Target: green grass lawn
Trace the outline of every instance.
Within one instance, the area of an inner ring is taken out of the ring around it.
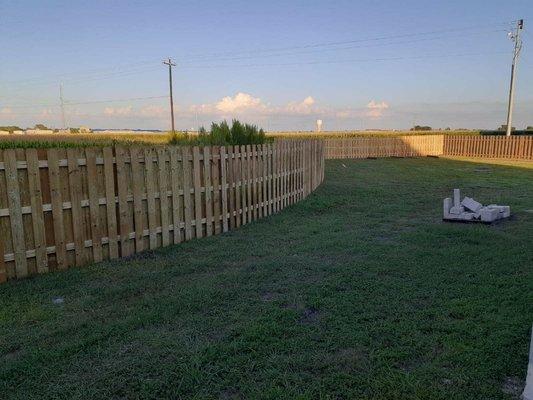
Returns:
[[[325,183],[305,201],[271,217],[221,236],[201,239],[116,262],[106,262],[86,268],[45,275],[0,286],[0,398],[109,399],[162,398],[185,399],[510,399],[517,398],[525,379],[530,330],[533,319],[533,163],[518,167],[429,158],[425,159],[328,160]],[[456,186],[483,203],[511,204],[514,220],[491,226],[442,223],[442,201]],[[53,304],[55,297],[64,297],[64,304]]]

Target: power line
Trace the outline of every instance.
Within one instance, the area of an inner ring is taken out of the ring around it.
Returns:
[[[158,96],[136,97],[132,98],[110,99],[102,100],[80,101],[64,101],[64,105],[69,106],[90,104],[109,103],[129,101],[135,101],[153,99],[161,99],[169,97],[165,95],[166,96]],[[2,107],[9,108],[27,108],[50,107],[56,107],[59,105],[52,103],[41,103],[43,104],[19,105],[6,105],[2,104]]]
[[[479,28],[485,28],[487,25],[479,25],[480,26],[473,26],[412,33],[389,35],[340,41],[314,43],[285,47],[236,51],[221,52],[202,54],[184,54],[180,58],[198,62],[207,61],[217,57],[217,61],[224,61],[219,56],[229,55],[233,56],[237,55],[282,52],[293,50],[318,49],[319,48],[354,44],[368,42],[376,42],[395,39],[459,32],[466,32],[471,30],[475,30],[474,34],[480,34]],[[65,78],[61,81],[71,83],[87,82],[132,75],[156,68],[157,64],[152,61],[145,61],[131,64],[113,67],[99,68],[94,69],[83,72],[68,73],[37,77],[6,82],[1,85],[28,84],[37,85],[50,84],[57,85],[57,78]],[[497,26],[508,25],[516,21],[501,22],[488,25]],[[492,29],[485,32],[494,32],[498,30]],[[427,40],[435,40],[435,38],[428,38]],[[402,44],[405,42],[387,44]],[[147,66],[152,66],[149,68],[143,68]]]
[[[132,64],[124,65],[102,68],[98,68],[89,70],[49,75],[24,79],[5,82],[2,84],[15,84],[25,82],[33,82],[52,79],[52,78],[56,78],[75,79],[79,76],[83,77],[86,76],[90,77],[99,75],[103,73],[104,74],[126,72],[132,70],[136,70],[140,67],[150,65],[154,66],[158,64],[152,61],[150,62],[143,62]]]
[[[231,64],[209,65],[184,65],[180,68],[203,68],[207,69],[216,68],[255,67],[289,66],[317,65],[322,64],[344,64],[373,62],[394,61],[422,59],[439,58],[448,58],[489,55],[508,54],[510,53],[502,51],[503,52],[474,53],[451,54],[441,55],[425,55],[409,57],[404,56],[379,58],[357,59],[336,60],[318,61],[299,62],[281,63],[266,63],[244,64]]]
[[[116,102],[131,101],[135,101],[151,99],[158,99],[167,98],[167,96],[147,96],[149,97],[145,97],[125,98],[119,99],[97,100],[92,101],[74,102],[66,102],[66,105],[76,105],[87,104],[108,103]]]
[[[378,41],[402,38],[421,36],[437,34],[459,32],[474,30],[478,33],[480,28],[486,27],[487,25],[472,26],[461,28],[447,29],[431,31],[383,36],[342,41],[316,43],[286,47],[263,49],[257,49],[242,51],[233,51],[214,53],[202,55],[200,54],[196,57],[212,57],[228,55],[243,54],[255,54],[265,52],[283,51],[303,49],[351,44],[372,41]],[[502,27],[497,30],[492,29],[487,32],[494,32],[502,30],[504,25],[507,25],[512,22],[495,24]],[[195,58],[195,55],[182,55],[182,57],[190,58]]]
[[[155,70],[154,66],[146,68],[147,67],[128,70],[105,73],[95,74],[80,78],[71,78],[65,79],[62,81],[71,84],[82,83],[89,82],[97,80],[101,80],[117,78],[134,75],[148,71]],[[15,84],[18,86],[30,85],[35,86],[51,85],[55,86],[58,82],[55,80],[47,80],[39,82],[35,80],[30,80],[24,81],[19,81]]]
[[[306,50],[291,52],[281,52],[269,54],[223,58],[216,58],[216,61],[227,61],[262,58],[268,57],[291,56],[302,54],[315,54],[319,53],[360,48],[380,47],[401,44],[406,44],[445,39],[449,38],[445,36],[438,36],[440,37],[422,38],[405,41],[378,43],[363,45],[353,45],[341,47],[327,48],[311,50]],[[206,59],[197,60],[191,59],[195,62],[208,62],[211,60],[206,58]],[[492,32],[506,32],[505,30],[500,29],[489,31]],[[478,31],[471,34],[472,36],[479,35]],[[453,36],[462,38],[465,36],[463,35]]]

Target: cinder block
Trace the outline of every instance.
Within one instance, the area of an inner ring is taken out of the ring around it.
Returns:
[[[499,212],[497,209],[485,207],[486,208],[484,208],[480,210],[481,216],[481,221],[486,222],[492,222],[498,219],[499,219]]]
[[[461,214],[465,211],[464,207],[460,206],[453,206],[450,210],[450,214],[456,215],[460,215]]]
[[[461,203],[461,205],[465,207],[467,209],[473,212],[476,212],[480,210],[483,206],[482,204],[469,197],[465,197]]]
[[[510,217],[511,213],[510,210],[510,206],[502,206],[504,210],[499,212],[501,213],[503,218],[506,218]]]
[[[486,207],[491,208],[498,209],[501,218],[508,218],[510,215],[510,206],[504,206],[492,204]]]
[[[452,199],[450,198],[445,198],[443,202],[443,218],[449,218],[450,210],[452,206]]]
[[[460,214],[460,219],[463,220],[468,221],[473,220],[474,214],[475,213],[466,212],[462,212],[464,213]]]
[[[454,189],[454,202],[453,206],[455,207],[459,207],[460,205],[460,189]]]

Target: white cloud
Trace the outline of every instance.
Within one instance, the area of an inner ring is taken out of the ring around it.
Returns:
[[[377,102],[373,100],[367,104],[367,110],[365,114],[368,117],[374,118],[378,118],[382,116],[385,110],[386,110],[390,107],[389,106],[385,101]]]
[[[289,102],[285,108],[285,111],[289,114],[309,114],[313,112],[318,112],[313,107],[315,101],[313,97],[309,96],[300,102]]]
[[[227,96],[221,99],[216,105],[216,109],[224,113],[231,113],[241,111],[260,110],[265,108],[265,105],[261,101],[261,99],[252,97],[251,95],[245,93],[239,92],[233,97]]]
[[[191,105],[189,108],[189,112],[192,114],[200,114],[205,115],[210,114],[214,114],[216,113],[215,106],[212,104],[202,104],[198,105]]]
[[[188,110],[190,114],[194,114],[224,117],[236,113],[257,116],[270,116],[283,115],[287,116],[294,115],[304,115],[324,113],[326,110],[319,109],[315,106],[316,102],[312,96],[308,96],[301,101],[295,101],[279,106],[273,106],[264,102],[259,98],[243,92],[239,92],[232,97],[227,96],[214,103],[201,104],[190,106]]]
[[[158,118],[162,117],[167,116],[168,112],[168,108],[166,107],[153,105],[149,105],[149,106],[144,107],[139,111],[139,115],[145,117],[149,117]]]
[[[336,117],[341,118],[348,118],[354,115],[353,114],[350,110],[343,110],[341,111],[337,111],[335,114]]]
[[[14,113],[12,109],[8,107],[3,107],[5,108],[0,109],[0,115],[4,116],[8,116]]]
[[[132,106],[128,106],[126,107],[108,107],[104,108],[104,115],[111,116],[109,117],[114,116],[123,117],[129,115],[131,115],[132,111]]]
[[[308,106],[312,106],[315,102],[314,98],[310,96],[308,96],[303,100],[302,104]]]

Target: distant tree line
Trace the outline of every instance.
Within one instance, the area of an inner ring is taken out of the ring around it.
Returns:
[[[425,126],[415,125],[414,127],[409,130],[414,131],[431,131],[432,129],[433,128],[429,126]]]
[[[505,134],[507,129],[507,125],[503,123],[500,127],[494,130],[481,130],[480,133],[482,135],[503,135]],[[533,131],[533,126],[528,126],[523,130],[518,130],[513,126],[511,129],[512,135],[516,136],[525,135],[532,135]]]
[[[7,131],[11,133],[18,130],[22,130],[23,129],[17,126],[0,126],[0,131]]]

